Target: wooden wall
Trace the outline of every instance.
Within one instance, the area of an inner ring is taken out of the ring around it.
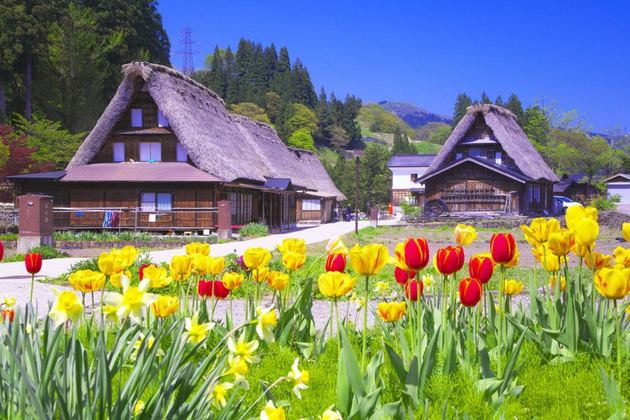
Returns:
[[[113,143],[120,142],[125,143],[125,161],[129,160],[140,161],[139,151],[141,142],[161,142],[161,147],[162,161],[167,162],[172,162],[176,161],[177,137],[173,134],[145,135],[128,135],[112,134],[106,141],[103,146],[90,163],[109,163],[113,162]]]

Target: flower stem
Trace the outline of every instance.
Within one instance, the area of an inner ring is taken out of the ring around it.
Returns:
[[[502,354],[503,336],[503,319],[504,315],[503,298],[503,293],[505,278],[505,267],[502,263],[501,268],[501,277],[498,290],[499,310],[498,309],[499,321],[499,331],[497,337],[498,346],[497,357],[497,366],[498,378],[502,378],[502,362],[501,358]]]
[[[616,328],[616,335],[617,357],[617,372],[619,384],[619,391],[621,395],[621,388],[623,383],[622,376],[622,353],[623,349],[621,341],[621,334],[623,314],[621,308],[618,304],[616,298],[614,301],[614,309],[617,323]]]
[[[365,369],[365,365],[367,346],[367,314],[369,302],[369,276],[365,276],[365,301],[363,323],[363,334],[362,349],[361,366],[361,370],[363,373]]]

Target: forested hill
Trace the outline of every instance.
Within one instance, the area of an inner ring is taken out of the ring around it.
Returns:
[[[242,38],[236,49],[215,47],[214,52],[206,60],[205,68],[194,73],[192,77],[221,96],[233,112],[239,113],[260,121],[272,124],[282,138],[291,146],[314,150],[316,145],[340,150],[346,148],[351,142],[361,139],[361,131],[355,120],[361,106],[361,100],[353,96],[348,96],[342,100],[337,98],[332,92],[328,97],[323,87],[317,95],[309,73],[298,57],[292,61],[288,50],[285,46],[277,50],[274,44],[266,46]]]
[[[416,129],[430,123],[442,123],[451,124],[452,120],[449,116],[439,115],[426,110],[420,107],[411,104],[399,102],[382,101],[378,104],[386,110],[396,115],[408,124],[411,128]]]

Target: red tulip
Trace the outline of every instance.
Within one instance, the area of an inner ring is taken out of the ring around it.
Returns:
[[[486,284],[490,279],[492,277],[494,264],[491,258],[481,255],[475,255],[470,258],[469,263],[469,273],[472,278],[479,280],[482,284]]]
[[[329,254],[326,260],[325,269],[328,272],[344,272],[346,265],[346,259],[345,255],[337,253],[338,254]]]
[[[481,300],[482,292],[482,284],[476,279],[468,277],[462,280],[459,285],[459,294],[461,303],[465,306],[470,307],[474,306]]]
[[[395,279],[399,284],[404,285],[411,279],[415,277],[416,276],[416,272],[412,271],[407,271],[397,266],[396,265],[394,273]]]
[[[25,264],[27,272],[33,275],[38,274],[42,267],[42,255],[38,253],[27,253],[25,256]]]
[[[404,244],[404,258],[406,266],[409,268],[417,271],[423,269],[427,264],[429,260],[429,250],[427,242],[424,238],[408,238]]]
[[[151,265],[152,264],[144,264],[140,266],[138,272],[140,281],[141,280],[143,280],[144,276],[144,272],[145,268]]]
[[[435,257],[435,266],[439,272],[445,275],[450,275],[460,270],[463,266],[465,257],[464,250],[461,246],[448,246],[438,250]]]
[[[513,260],[517,247],[513,235],[510,233],[496,233],[491,237],[490,246],[491,254],[494,261],[498,264],[507,264]]]
[[[423,293],[423,281],[414,279],[408,282],[405,287],[405,293],[407,297],[410,301],[417,301]]]
[[[2,241],[0,241],[0,261],[2,261],[4,253],[4,247]]]
[[[15,311],[12,309],[3,309],[1,312],[2,320],[5,321],[8,319],[9,322],[13,322]]]
[[[226,298],[229,294],[230,290],[224,286],[222,281],[199,281],[198,286],[198,294],[203,297],[214,297],[218,299],[222,299]]]

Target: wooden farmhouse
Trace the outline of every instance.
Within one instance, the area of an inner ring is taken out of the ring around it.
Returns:
[[[486,104],[470,106],[466,114],[457,125],[424,175],[418,178],[416,182],[425,185],[425,212],[432,214],[447,212],[492,212],[534,214],[550,213],[552,208],[553,184],[559,181],[558,177],[544,161],[522,130],[514,114],[502,107]]]
[[[109,228],[166,231],[207,231],[217,227],[216,208],[219,200],[231,201],[232,224],[236,227],[252,222],[266,223],[273,230],[282,230],[295,225],[299,218],[317,219],[326,222],[331,220],[336,201],[345,198],[335,186],[317,157],[312,152],[288,148],[270,126],[229,112],[221,98],[200,84],[170,68],[150,63],[136,62],[123,66],[123,79],[115,95],[64,171],[12,176],[17,195],[29,192],[52,195],[54,199],[56,228],[85,229]]]

